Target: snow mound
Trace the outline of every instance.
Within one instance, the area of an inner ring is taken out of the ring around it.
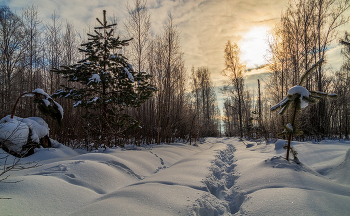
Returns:
[[[196,147],[185,144],[174,143],[176,144],[139,147],[135,150],[127,150],[119,148],[112,148],[97,152],[88,152],[81,150],[73,150],[52,140],[55,148],[37,149],[36,153],[20,160],[22,164],[31,161],[36,161],[43,166],[11,173],[10,181],[22,181],[16,184],[0,184],[1,197],[11,197],[5,205],[0,206],[0,212],[5,215],[121,215],[189,215],[187,211],[194,201],[206,192],[206,186],[202,181],[208,173],[210,164],[218,152],[226,147],[223,143],[217,143],[215,138],[208,138],[206,142]],[[10,156],[7,160],[12,161],[14,157]],[[0,167],[5,161],[0,159]]]
[[[266,145],[255,146],[254,151],[249,151],[243,146],[235,144],[236,152],[235,156],[237,160],[235,169],[240,175],[235,181],[236,193],[242,193],[244,200],[243,204],[239,207],[239,215],[348,215],[350,209],[348,203],[350,199],[350,186],[331,180],[314,169],[321,170],[327,167],[341,156],[345,155],[344,148],[348,149],[349,143],[340,144],[335,142],[328,142],[316,144],[294,141],[294,148],[299,152],[298,157],[300,162],[291,160],[289,161],[285,160],[285,151],[275,151],[274,146]]]
[[[275,143],[275,150],[277,150],[282,149],[284,145],[286,142],[285,140],[278,139]]]
[[[47,124],[42,118],[38,117],[34,117],[22,118],[15,116],[12,119],[9,115],[0,120],[0,142],[4,142],[4,145],[11,151],[21,154],[22,146],[26,144],[30,135],[31,140],[39,144],[41,138],[49,134],[49,129]]]
[[[31,138],[34,142],[39,143],[40,139],[41,138],[47,135],[49,135],[49,130],[50,130],[47,123],[41,118],[39,117],[34,117],[22,118],[14,116],[15,119],[24,123],[27,124],[31,131]]]
[[[329,177],[332,179],[334,179],[342,183],[350,185],[350,171],[349,173],[350,167],[350,149],[348,149],[346,153],[345,157],[342,163],[337,166],[329,171],[327,175]]]
[[[293,141],[293,146],[299,153],[300,163],[284,160],[285,151],[275,151],[274,145],[262,144],[249,148],[235,138],[207,138],[202,143],[195,146],[177,143],[166,145],[139,147],[134,150],[128,150],[117,148],[94,152],[88,152],[81,150],[74,150],[53,141],[55,148],[39,149],[31,156],[21,159],[21,164],[37,160],[42,166],[10,173],[10,181],[21,181],[16,184],[0,184],[1,197],[11,197],[4,205],[0,205],[0,212],[5,215],[80,215],[84,216],[107,215],[184,215],[188,216],[245,215],[350,215],[350,186],[340,182],[341,174],[348,175],[350,152],[350,142],[329,140],[316,144]],[[335,176],[331,179],[320,171],[326,170]],[[5,160],[0,158],[0,168]],[[9,157],[7,161],[12,161],[14,157]],[[0,154],[4,153],[0,148]]]
[[[15,120],[17,119],[12,119],[8,116],[7,116],[0,120],[0,142],[2,142],[10,151],[19,152],[22,150],[22,146],[26,144],[28,139],[29,132],[29,128],[27,124],[21,121]]]
[[[290,188],[286,187],[284,188],[273,188],[263,189],[250,194],[249,200],[242,205],[240,215],[259,216],[264,215],[275,216],[279,216],[283,215],[287,216],[298,215],[322,216],[337,215],[349,215],[349,209],[347,207],[350,202],[350,197],[315,190],[311,190],[300,188]]]
[[[287,161],[284,156],[274,156],[274,157],[267,159],[262,163],[260,165],[261,167],[265,167],[269,169],[272,168],[276,170],[280,169],[285,171],[282,172],[287,172],[290,174],[297,172],[303,172],[302,176],[303,175],[307,173],[318,177],[322,177],[320,174],[311,168],[299,161],[299,159],[295,159]]]

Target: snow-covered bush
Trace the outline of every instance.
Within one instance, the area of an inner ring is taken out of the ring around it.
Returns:
[[[15,116],[12,118],[8,115],[0,120],[0,143],[2,143],[4,148],[9,152],[15,155],[23,155],[28,154],[27,150],[28,151],[37,144],[40,144],[40,139],[45,137],[49,135],[49,129],[47,124],[42,118],[38,117],[21,118]]]
[[[43,119],[39,117],[35,117],[21,118],[14,115],[16,107],[21,97],[35,97],[34,102],[38,103],[38,108],[44,115],[48,115],[54,119],[60,124],[63,116],[63,111],[62,107],[49,96],[46,92],[41,89],[36,89],[31,92],[26,92],[21,95],[17,100],[13,108],[11,115],[5,117],[0,120],[0,147],[12,155],[20,157],[27,156],[34,153],[34,148],[41,146],[46,147],[51,147],[49,136],[49,128],[47,124]]]
[[[3,146],[6,146],[9,151],[21,152],[22,146],[26,144],[28,139],[29,133],[29,129],[28,125],[22,122],[15,119],[13,119],[8,116],[6,116],[6,117],[0,120],[0,144],[1,142]]]

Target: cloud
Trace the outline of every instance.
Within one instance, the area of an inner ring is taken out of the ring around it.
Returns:
[[[257,25],[274,26],[273,20],[277,21],[281,11],[286,5],[287,0],[239,0],[235,1],[229,0],[148,0],[149,11],[151,12],[152,30],[155,34],[160,33],[163,27],[164,22],[167,18],[169,12],[171,12],[174,18],[174,22],[178,27],[181,37],[181,43],[185,54],[186,66],[190,68],[193,65],[197,67],[202,66],[208,66],[217,78],[213,78],[219,81],[220,72],[223,67],[223,52],[224,46],[227,40],[238,41],[242,36],[246,32],[252,27]],[[8,0],[5,4],[18,11],[22,8],[33,4],[38,6],[41,18],[48,24],[54,11],[58,14],[63,22],[67,20],[74,24],[75,28],[80,32],[89,25],[96,25],[95,17],[102,17],[102,10],[107,9],[107,15],[112,16],[114,13],[119,19],[120,28],[127,15],[126,6],[127,1],[123,0],[98,0],[100,1],[91,0]],[[128,2],[132,5],[134,1],[130,0]]]
[[[187,67],[196,66],[194,67],[208,66],[209,70],[214,74],[212,75],[214,82],[222,82],[223,78],[220,73],[224,67],[224,52],[225,43],[229,40],[237,43],[241,40],[243,35],[252,28],[261,25],[269,27],[273,27],[279,19],[282,10],[286,5],[286,1],[258,1],[254,0],[242,1],[220,0],[212,1],[202,1],[198,6],[193,9],[186,19],[180,19],[183,21],[179,27],[181,34],[181,43],[185,54],[186,64]]]
[[[218,89],[224,82],[227,78],[221,75],[220,73],[224,67],[224,48],[227,41],[228,40],[238,43],[242,36],[252,28],[258,26],[262,26],[273,27],[279,19],[282,9],[284,9],[288,0],[148,0],[149,10],[151,14],[152,30],[153,34],[159,34],[162,30],[164,23],[170,11],[174,19],[174,23],[180,32],[181,44],[184,54],[185,60],[185,64],[189,71],[192,66],[198,67],[207,66],[212,73],[212,78]],[[119,27],[122,28],[122,24],[127,16],[126,5],[127,1],[122,0],[28,0],[8,0],[5,4],[15,11],[32,4],[37,5],[41,16],[45,23],[49,22],[54,11],[58,14],[63,22],[67,20],[74,24],[75,28],[80,32],[87,28],[87,25],[93,26],[96,24],[95,17],[102,17],[102,10],[106,9],[109,16],[114,14],[118,17]],[[222,107],[223,95],[218,92],[219,105]],[[134,1],[130,0],[128,2],[132,5]],[[250,82],[248,78],[247,84]]]
[[[248,32],[252,29],[261,26],[272,28],[279,21],[281,13],[286,7],[288,0],[148,0],[149,10],[151,14],[152,30],[153,34],[158,34],[162,31],[164,23],[170,11],[174,19],[174,23],[180,32],[181,44],[185,59],[185,63],[189,72],[192,65],[196,67],[207,66],[212,73],[212,78],[218,87],[223,84],[225,79],[220,73],[224,67],[224,48],[227,40],[238,43],[244,36]],[[68,20],[81,32],[86,29],[88,24],[92,26],[96,24],[95,17],[102,17],[102,10],[106,9],[109,16],[115,14],[118,18],[119,26],[122,30],[122,24],[127,16],[126,6],[127,0],[25,0],[6,0],[4,5],[8,5],[13,10],[19,11],[22,8],[33,4],[39,7],[40,17],[48,24],[54,11],[59,15],[62,21]],[[339,48],[336,48],[329,51],[328,63],[340,66]],[[249,79],[253,77],[253,73],[264,74],[261,70],[250,71],[246,83],[250,83]],[[129,0],[129,4],[133,5],[133,0]]]
[[[337,71],[338,69],[339,71],[343,63],[343,58],[341,54],[342,45],[337,45],[327,51],[326,54],[326,62],[330,64],[333,70]]]
[[[111,16],[114,14],[120,17],[126,17],[127,13],[125,5],[125,1],[119,0],[114,1],[104,0],[95,1],[93,0],[25,0],[27,1],[19,0],[11,0],[6,3],[12,10],[18,11],[25,7],[33,5],[38,7],[39,15],[42,20],[46,24],[50,23],[51,17],[54,12],[60,17],[61,22],[69,21],[74,25],[78,32],[83,32],[84,28],[86,30],[88,25],[95,25],[95,18],[98,17],[102,18],[102,10],[107,10],[107,16]]]

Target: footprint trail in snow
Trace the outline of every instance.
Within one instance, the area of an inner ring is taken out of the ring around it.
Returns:
[[[239,177],[238,176],[234,169],[236,165],[234,155],[235,149],[232,144],[228,144],[226,149],[222,151],[217,155],[210,168],[210,173],[204,181],[204,183],[209,191],[202,196],[202,197],[196,200],[195,204],[193,204],[193,215],[197,215],[201,216],[208,215],[230,215],[238,212],[240,207],[244,200],[244,196],[238,192],[237,188],[234,187],[235,180]]]
[[[160,159],[161,166],[159,166],[155,172],[155,173],[159,172],[159,171],[167,168],[167,166],[165,164],[163,159],[156,154],[151,151],[148,151],[156,157]]]

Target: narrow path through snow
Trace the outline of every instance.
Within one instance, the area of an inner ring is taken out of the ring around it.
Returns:
[[[205,185],[207,186],[208,192],[203,194],[201,198],[197,199],[196,202],[193,206],[193,215],[205,216],[218,215],[230,215],[235,213],[239,211],[240,206],[244,200],[244,196],[237,192],[236,188],[234,186],[235,181],[238,177],[238,176],[234,169],[236,165],[235,162],[236,161],[234,156],[235,148],[232,144],[227,144],[227,148],[219,152],[212,164],[210,168],[210,173],[204,181]]]
[[[171,164],[167,164],[166,154],[159,152],[160,149],[154,148],[150,151],[160,162],[161,166],[166,167],[161,169],[158,167],[154,174],[148,176],[142,180],[126,186],[101,197],[92,203],[74,213],[73,215],[95,215],[107,208],[109,212],[118,212],[118,215],[189,215],[190,210],[186,207],[193,205],[193,202],[201,197],[204,193],[208,193],[208,188],[204,181],[209,172],[209,168],[211,163],[215,158],[219,151],[225,149],[226,145],[221,142],[217,142],[217,138],[208,138],[204,143],[199,145],[202,150],[181,159]],[[169,151],[168,154],[174,154],[174,152]]]
[[[350,166],[350,142],[325,141],[321,143],[301,143],[293,142],[293,146],[299,153],[301,165],[283,159],[285,152],[274,148],[274,144],[267,144],[263,142],[249,142],[245,145],[234,138],[209,138],[197,146],[176,143],[132,150],[114,149],[89,153],[73,150],[64,146],[53,149],[42,149],[22,162],[39,161],[43,166],[11,173],[10,181],[24,180],[16,184],[0,184],[0,197],[11,197],[11,200],[1,200],[0,205],[1,215],[79,215],[85,216],[108,215],[150,215],[154,216],[175,215],[211,216],[220,215],[310,215],[350,215],[350,191],[348,170]]]

